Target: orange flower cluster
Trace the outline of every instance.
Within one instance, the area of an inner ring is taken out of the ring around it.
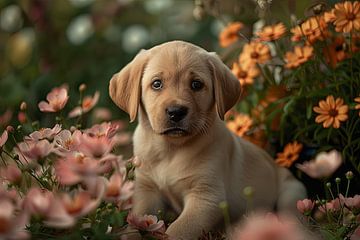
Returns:
[[[219,39],[220,45],[223,47],[228,47],[239,39],[239,31],[243,28],[243,24],[240,22],[235,22],[231,23],[225,28],[223,30],[220,34]]]
[[[244,114],[235,114],[234,119],[227,122],[227,125],[228,129],[235,133],[236,135],[240,136],[244,136],[247,131],[249,131],[252,125],[252,120],[248,115]]]
[[[242,52],[239,57],[239,63],[242,64],[248,64],[251,66],[258,64],[262,64],[266,62],[271,59],[270,49],[267,45],[260,42],[256,42],[254,41],[244,45]]]
[[[318,40],[323,41],[329,34],[327,29],[327,25],[325,19],[322,17],[311,17],[299,25],[295,27],[290,30],[293,35],[291,39],[292,41],[297,42],[305,38],[305,39],[309,44],[313,44],[314,43]]]
[[[240,83],[243,87],[245,85],[249,85],[253,84],[254,78],[258,76],[259,75],[259,71],[257,67],[255,66],[247,66],[247,64],[241,65],[239,63],[235,62],[234,64],[233,62],[232,70],[233,74],[239,79]]]
[[[257,32],[256,34],[259,38],[259,40],[264,41],[273,41],[281,38],[286,32],[286,28],[284,24],[283,23],[279,23],[274,25],[264,27],[261,31]]]
[[[291,143],[288,143],[285,147],[283,152],[279,153],[277,153],[276,163],[280,166],[289,168],[298,158],[303,146],[302,144],[297,142],[298,141],[295,141]]]
[[[308,61],[313,55],[313,47],[309,46],[299,47],[301,46],[295,46],[294,51],[295,52],[287,52],[285,55],[285,59],[287,63],[286,63],[285,67],[288,68],[295,68],[304,63]]]

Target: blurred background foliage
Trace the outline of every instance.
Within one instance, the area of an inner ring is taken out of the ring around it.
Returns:
[[[126,0],[0,0],[0,117],[0,128],[4,129],[9,122],[9,116],[15,122],[20,103],[26,100],[28,108],[27,112],[34,119],[40,119],[40,113],[37,107],[37,103],[45,98],[50,89],[65,83],[69,86],[69,96],[76,96],[80,84],[85,83],[87,87],[86,94],[92,94],[98,89],[101,95],[98,107],[106,107],[111,109],[115,117],[125,118],[124,114],[119,111],[108,96],[108,82],[112,75],[128,63],[141,48],[148,48],[163,42],[176,39],[184,40],[197,44],[210,51],[217,51],[226,60],[228,54],[219,48],[218,39],[219,31],[230,21],[238,20],[250,26],[260,18],[269,18],[290,23],[294,17],[299,19],[307,15],[307,8],[314,2],[310,0],[297,1],[293,0],[273,0],[269,9],[260,9],[259,5],[266,0]],[[70,101],[72,106],[77,104],[78,99],[70,97]],[[206,8],[211,9],[210,15]],[[249,35],[252,30],[247,28]],[[40,120],[46,123],[46,119]]]

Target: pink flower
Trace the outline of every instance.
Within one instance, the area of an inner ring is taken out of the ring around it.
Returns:
[[[62,130],[59,134],[55,136],[54,140],[55,146],[55,152],[59,155],[63,155],[72,151],[77,151],[79,146],[81,142],[81,138],[82,134],[80,130],[75,130],[72,134],[69,130],[65,129],[66,130]]]
[[[83,134],[81,137],[81,143],[79,147],[79,150],[87,156],[96,157],[94,158],[99,158],[109,153],[113,148],[115,143],[112,139],[105,135],[99,136],[92,136],[88,134]]]
[[[24,208],[32,214],[44,218],[44,223],[49,226],[53,227],[66,228],[74,225],[75,221],[73,217],[68,214],[65,208],[59,199],[54,196],[53,192],[52,192],[38,188],[32,187],[28,192],[24,200]]]
[[[299,212],[307,216],[311,214],[311,212],[315,205],[315,202],[309,199],[304,199],[302,200],[298,200],[297,203],[297,208]]]
[[[23,112],[19,112],[17,118],[18,116],[18,121],[22,124],[26,123],[27,119],[26,114]]]
[[[112,115],[111,111],[109,109],[100,107],[96,107],[98,108],[94,109],[93,116],[94,117],[96,121],[109,121],[111,119]]]
[[[92,177],[108,172],[112,169],[112,161],[114,161],[118,158],[114,155],[108,155],[101,159],[95,159],[84,155],[80,153],[73,153],[68,155],[64,159],[59,159],[55,165],[55,172],[58,180],[60,184],[65,185],[72,185],[81,182],[85,178]]]
[[[353,197],[349,197],[345,198],[341,193],[339,196],[339,197],[342,203],[344,203],[347,207],[351,209],[355,208],[356,209],[360,209],[360,195],[356,195]]]
[[[127,221],[129,225],[141,231],[145,231],[149,232],[153,234],[165,234],[165,225],[163,220],[157,220],[159,219],[155,216],[151,215],[138,216],[132,213],[129,213],[127,217]]]
[[[71,196],[68,194],[62,194],[60,197],[60,201],[63,205],[67,213],[73,217],[77,217],[75,218],[81,217],[86,215],[97,208],[98,205],[100,204],[101,196],[100,197],[96,199],[92,198],[89,192],[81,191]]]
[[[334,212],[339,211],[341,208],[341,202],[339,198],[337,198],[329,202],[326,202],[326,203],[319,206],[319,210],[324,213],[328,212],[326,211]]]
[[[117,202],[125,201],[129,200],[132,196],[134,192],[134,183],[129,181],[125,181],[125,179],[123,175],[117,172],[116,172],[114,173],[113,173],[109,180],[106,180],[106,190],[104,196],[104,200],[106,201],[118,203]]]
[[[332,151],[328,153],[324,152],[319,153],[316,157],[315,160],[309,161],[302,164],[298,164],[295,166],[308,175],[313,178],[324,178],[329,176],[333,174],[341,164],[342,162],[341,154],[337,151],[336,150],[332,150]]]
[[[22,175],[20,174],[22,174],[20,170],[17,166],[13,164],[10,164],[5,167],[6,168],[0,169],[0,179],[3,179],[8,181],[11,183],[18,183],[21,181]]]
[[[39,160],[50,154],[53,150],[53,148],[52,144],[50,144],[48,140],[42,140],[38,141],[25,141],[18,144],[15,150],[17,153],[21,162],[24,164],[30,163],[30,162]]]
[[[15,240],[28,239],[30,236],[25,229],[26,225],[29,221],[29,217],[27,211],[21,211],[20,213],[12,201],[2,196],[0,199],[0,239],[9,240]],[[18,212],[17,214],[16,216],[16,212]]]
[[[242,224],[235,228],[232,235],[230,239],[235,240],[270,240],[268,239],[277,240],[292,240],[309,239],[301,229],[299,229],[299,223],[292,219],[287,218],[283,217],[281,218],[276,215],[272,213],[267,213],[266,215],[262,214],[256,214],[248,217],[244,220]]]
[[[79,116],[90,111],[97,103],[99,99],[100,95],[101,94],[97,91],[96,91],[93,97],[89,96],[84,97],[81,106],[77,107],[74,108],[68,115],[70,118]]]
[[[67,88],[65,87],[57,87],[52,89],[50,93],[48,93],[46,98],[48,102],[42,101],[38,104],[40,111],[45,112],[57,112],[63,109],[65,106],[69,98]]]
[[[51,140],[62,130],[61,125],[57,124],[51,129],[52,128],[41,128],[40,130],[32,132],[30,135],[25,137],[25,140],[38,140],[47,139]]]
[[[88,134],[89,136],[94,137],[100,137],[105,136],[109,138],[112,138],[116,133],[121,126],[119,124],[110,122],[103,122],[105,123],[97,124],[94,125],[90,128],[85,130],[84,132]]]
[[[8,139],[8,132],[5,130],[2,134],[0,138],[0,148],[2,148],[4,146]]]

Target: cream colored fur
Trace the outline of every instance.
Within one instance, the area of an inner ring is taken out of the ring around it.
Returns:
[[[111,97],[117,105],[129,114],[132,122],[138,117],[139,123],[133,136],[134,152],[141,162],[141,166],[136,169],[136,186],[133,211],[137,214],[155,214],[169,205],[179,215],[167,230],[167,234],[176,239],[197,239],[203,231],[208,231],[222,223],[223,215],[219,207],[219,202],[227,201],[232,221],[236,220],[244,214],[246,207],[246,201],[243,194],[244,187],[251,186],[254,190],[252,205],[257,209],[273,210],[275,206],[279,210],[295,210],[296,200],[305,197],[306,191],[302,184],[295,179],[287,169],[277,167],[271,157],[262,149],[236,136],[227,129],[223,121],[224,114],[237,102],[240,94],[240,86],[238,81],[216,55],[192,44],[180,41],[172,41],[140,52],[135,59],[112,78],[109,89]],[[167,119],[166,108],[175,105],[185,106],[188,110],[186,117],[175,125],[186,130],[186,133],[178,132],[166,134],[166,130],[174,125]],[[192,80],[200,80],[205,85],[201,90],[195,91],[190,88]],[[164,83],[161,90],[152,90],[151,83],[158,78]]]

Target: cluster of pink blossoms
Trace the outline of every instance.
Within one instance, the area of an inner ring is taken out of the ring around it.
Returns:
[[[67,228],[74,226],[78,219],[87,215],[96,209],[102,202],[111,203],[119,210],[131,209],[131,199],[134,189],[134,183],[127,179],[126,163],[121,156],[113,153],[116,146],[129,144],[130,135],[122,130],[125,124],[113,122],[104,122],[83,130],[72,127],[66,130],[59,123],[51,128],[41,128],[25,136],[21,142],[16,142],[13,127],[8,127],[0,136],[0,158],[2,162],[0,166],[0,239],[25,239],[31,236],[25,229],[30,223],[32,217],[39,219],[48,227]],[[47,102],[43,101],[39,105],[40,110],[44,112],[58,112],[64,108],[68,100],[67,87],[59,87],[52,90],[47,97]],[[84,104],[76,109],[81,108],[79,115],[88,111],[97,103],[87,97]],[[94,98],[99,98],[97,93]]]

